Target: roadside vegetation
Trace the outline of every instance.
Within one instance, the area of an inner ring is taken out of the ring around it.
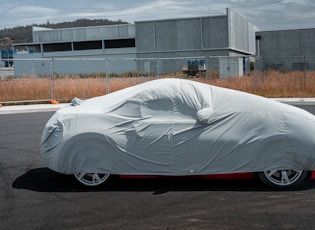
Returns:
[[[112,92],[150,80],[156,79],[157,77],[142,76],[139,74],[128,74],[129,77],[116,75],[109,76],[108,78],[101,74],[84,76],[56,76],[53,82],[50,77],[41,77],[27,76],[19,78],[11,78],[0,80],[0,103],[5,104],[8,102],[29,100],[33,104],[36,99],[40,103],[54,99],[60,102],[69,102],[72,98],[76,97],[84,99],[102,95]],[[176,73],[171,75],[159,76],[163,78],[169,77],[174,78],[183,78],[206,83],[213,85],[242,91],[272,98],[293,97],[315,97],[315,71],[306,72],[302,71],[288,72],[282,73],[270,70],[270,71],[251,73],[242,77],[223,78],[211,77],[207,79],[203,77],[197,78],[190,78],[180,73]]]

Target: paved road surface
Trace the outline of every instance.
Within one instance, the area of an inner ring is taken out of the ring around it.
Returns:
[[[51,171],[42,165],[39,155],[39,145],[42,128],[53,112],[40,112],[42,113],[10,114],[0,115],[0,217],[0,229],[165,229],[294,229],[313,229],[315,224],[315,181],[308,182],[298,189],[291,191],[278,191],[266,189],[259,181],[253,180],[228,181],[220,180],[162,179],[114,179],[96,188],[87,188],[78,184],[72,176],[61,175]],[[315,114],[315,106],[307,105],[301,106]]]

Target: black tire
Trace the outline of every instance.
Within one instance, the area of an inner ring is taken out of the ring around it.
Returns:
[[[306,178],[308,174],[308,172],[307,171],[299,170],[267,170],[269,171],[259,172],[258,175],[261,181],[267,186],[273,188],[282,189],[286,189],[295,187],[302,183]]]

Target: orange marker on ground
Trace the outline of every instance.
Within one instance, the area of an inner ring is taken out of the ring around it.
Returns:
[[[50,103],[53,104],[58,104],[58,101],[55,100],[51,100]]]

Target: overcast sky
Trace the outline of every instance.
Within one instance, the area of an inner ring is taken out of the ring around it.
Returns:
[[[229,8],[244,17],[262,30],[296,29],[299,28],[315,28],[315,0],[54,0],[50,1],[38,0],[0,0],[0,29],[21,26],[46,23],[48,21],[52,23],[68,21],[72,21],[80,18],[120,20],[132,23],[136,21],[161,19],[224,15],[226,14],[226,8]]]

